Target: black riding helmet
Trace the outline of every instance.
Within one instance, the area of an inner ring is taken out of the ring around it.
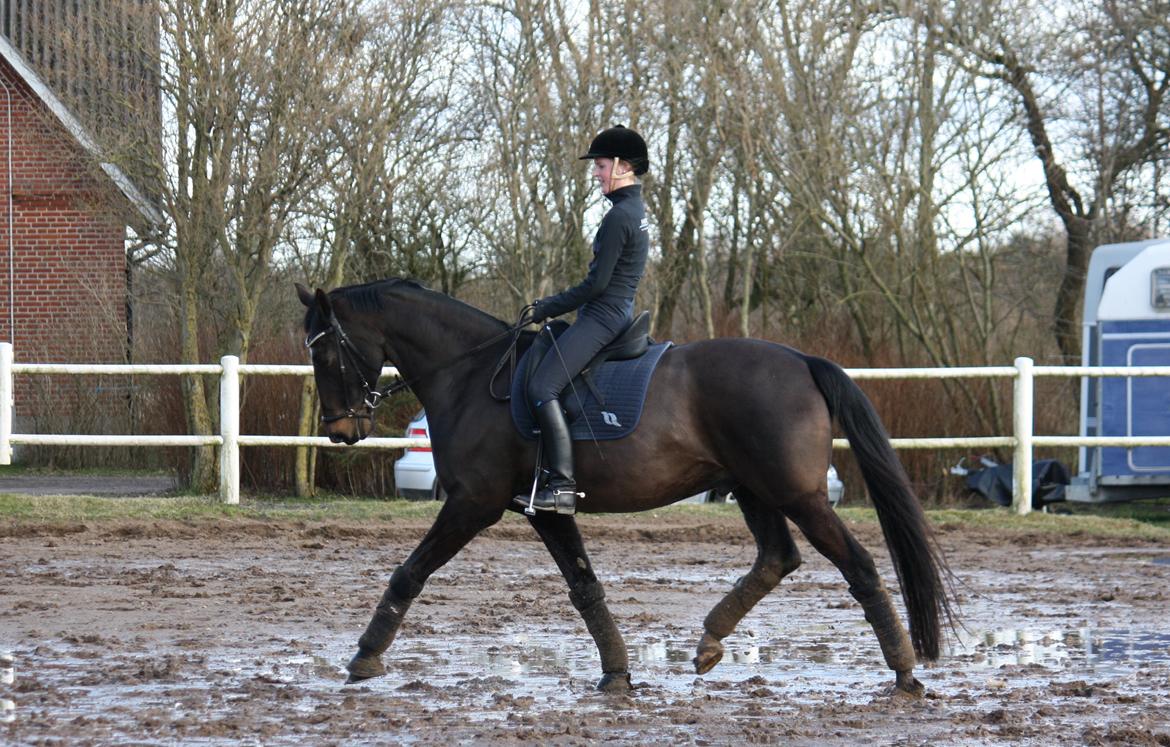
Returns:
[[[592,141],[587,152],[579,160],[594,159],[600,157],[619,158],[633,165],[635,175],[641,176],[649,170],[648,150],[644,139],[636,132],[619,124],[600,132]]]

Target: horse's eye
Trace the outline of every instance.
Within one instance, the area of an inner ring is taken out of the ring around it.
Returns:
[[[330,351],[326,348],[316,346],[309,348],[310,363],[316,366],[327,367],[332,366],[334,357]]]

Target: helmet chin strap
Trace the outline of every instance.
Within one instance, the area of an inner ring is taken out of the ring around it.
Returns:
[[[622,178],[633,173],[632,169],[628,169],[620,174],[616,173],[615,174],[618,164],[622,162],[620,158],[615,157],[613,160],[613,164],[609,178],[609,182],[607,194],[614,191],[614,180],[618,178]]]

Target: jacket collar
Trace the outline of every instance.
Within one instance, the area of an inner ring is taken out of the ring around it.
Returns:
[[[631,197],[641,197],[642,185],[637,183],[613,191],[603,196],[613,204],[616,204]]]

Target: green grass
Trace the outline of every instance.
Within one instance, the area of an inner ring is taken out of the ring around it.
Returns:
[[[356,500],[332,496],[304,499],[280,497],[244,497],[239,505],[225,505],[213,496],[138,497],[118,498],[83,496],[35,496],[0,494],[0,522],[32,523],[172,520],[190,522],[228,520],[290,522],[389,523],[400,521],[430,522],[437,514],[441,504],[433,501],[379,500]],[[1100,507],[1075,506],[1063,514],[1032,513],[1021,517],[1006,509],[944,509],[927,511],[930,522],[939,528],[958,527],[988,530],[1008,535],[1039,534],[1058,536],[1092,536],[1122,540],[1130,538],[1170,543],[1170,505],[1164,502]],[[655,510],[641,515],[638,520],[688,521],[740,521],[738,507],[726,504],[684,504]],[[873,509],[844,507],[837,511],[847,523],[873,523],[877,520]],[[524,522],[520,515],[508,513],[503,521]]]
[[[98,467],[60,469],[43,467],[32,467],[20,464],[0,465],[0,478],[9,477],[32,476],[54,476],[58,475],[81,476],[111,476],[115,477],[152,476],[166,476],[172,474],[166,470],[121,469]]]
[[[84,496],[31,496],[0,493],[0,521],[5,519],[30,522],[128,520],[166,520],[189,521],[224,519],[275,521],[389,522],[407,520],[433,521],[442,504],[435,501],[379,500],[357,500],[328,495],[308,499],[269,496],[243,497],[238,505],[225,505],[215,496],[131,497],[119,498]],[[738,520],[739,512],[736,506],[714,504],[698,505],[688,504],[660,509],[644,514],[645,518],[664,517],[728,518]],[[505,520],[523,521],[523,517],[510,513],[505,515]]]
[[[97,522],[111,520],[165,520],[188,521],[215,520],[306,521],[338,521],[355,522],[434,518],[440,504],[433,502],[354,500],[242,499],[240,505],[227,505],[212,496],[140,497],[115,498],[84,496],[36,496],[0,494],[0,520],[5,519],[29,522]]]
[[[989,529],[1006,534],[1039,534],[1057,536],[1089,536],[1122,540],[1146,540],[1170,542],[1170,527],[1163,524],[1145,522],[1135,518],[1106,516],[1087,513],[1046,513],[1034,512],[1022,517],[1006,509],[974,510],[949,509],[928,512],[929,520],[936,526],[956,525],[964,527]]]
[[[1129,519],[1143,523],[1170,529],[1170,497],[1154,500],[1136,501],[1128,503],[1109,504],[1094,506],[1088,506],[1073,504],[1067,504],[1067,510],[1076,515],[1089,515],[1119,519]]]

